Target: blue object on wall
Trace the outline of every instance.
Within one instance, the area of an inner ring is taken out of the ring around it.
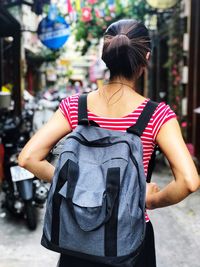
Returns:
[[[49,15],[43,19],[42,20],[39,24],[37,32],[39,37],[39,38],[44,45],[53,50],[56,50],[62,47],[68,39],[70,34],[70,27],[68,23],[66,22],[64,18],[58,15],[52,20],[50,16]]]

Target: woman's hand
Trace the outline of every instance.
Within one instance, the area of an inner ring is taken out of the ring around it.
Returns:
[[[153,183],[147,183],[146,188],[146,208],[149,209],[153,209],[152,202],[153,204],[153,199],[156,193],[157,193],[161,190],[160,189],[157,184],[152,182]]]
[[[168,160],[170,164],[171,169],[174,176],[174,180],[167,184],[163,189],[159,191],[155,185],[149,185],[149,188],[147,190],[147,208],[151,209],[164,207],[172,205],[178,203],[184,199],[190,194],[195,191],[199,189],[200,185],[199,175],[198,174],[196,168],[189,152],[182,137],[181,131],[178,123],[176,119],[171,119],[161,127],[156,139],[157,143]]]

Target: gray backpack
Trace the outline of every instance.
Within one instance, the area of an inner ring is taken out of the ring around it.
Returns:
[[[87,95],[81,95],[79,98],[78,115],[78,125],[74,131],[68,135],[58,160],[53,179],[49,192],[43,230],[43,234],[41,244],[48,249],[61,253],[113,266],[134,266],[142,247],[145,235],[145,200],[146,178],[143,165],[143,150],[140,137],[157,106],[156,102],[148,101],[136,124],[128,129],[127,132],[123,132],[108,130],[101,128],[93,121],[88,121],[87,114]]]

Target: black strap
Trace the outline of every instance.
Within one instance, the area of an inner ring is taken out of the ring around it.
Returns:
[[[68,176],[68,181],[66,197],[68,202],[70,199],[70,204],[72,204],[72,200],[76,186],[78,179],[79,169],[78,164],[70,160],[69,159]]]
[[[144,108],[137,121],[135,125],[132,126],[127,129],[127,132],[135,134],[139,136],[141,136],[143,132],[148,124],[154,112],[158,105],[158,103],[153,101],[149,100]]]
[[[87,112],[87,94],[83,94],[79,96],[78,103],[78,125],[89,125],[88,117]]]
[[[106,197],[104,198],[102,206],[99,208],[101,209],[95,222],[85,222],[81,225],[77,218],[74,206],[72,200],[77,182],[78,178],[78,165],[71,161],[69,162],[68,177],[68,182],[66,199],[69,210],[72,216],[75,221],[83,231],[88,232],[96,230],[106,223],[111,217],[115,206],[115,203],[119,193],[120,173],[120,168],[110,168],[108,169],[107,178],[106,193]]]
[[[110,185],[114,184],[114,186],[117,186],[117,190],[118,190],[113,209],[111,216],[107,223],[105,225],[105,243],[104,247],[105,251],[105,256],[108,256],[113,257],[117,256],[117,236],[118,218],[119,198],[120,178],[120,173],[119,168],[111,168],[113,169],[108,169],[107,179],[108,187],[107,185],[107,190],[111,190],[112,192],[112,188],[109,189],[109,183]]]
[[[158,150],[158,146],[156,145],[153,152],[151,156],[151,158],[149,162],[147,174],[147,178],[146,179],[147,183],[150,183],[151,182],[151,178],[153,171],[155,167],[155,164],[156,154]]]
[[[148,124],[154,112],[159,104],[159,103],[149,100],[144,108],[135,125],[134,125],[127,129],[127,133],[128,132],[141,136]],[[147,176],[147,182],[150,183],[153,170],[154,170],[155,164],[155,160],[156,156],[157,146],[156,146],[152,154],[151,158],[149,162]]]
[[[66,175],[68,171],[69,161],[66,161],[59,173],[55,191],[54,192],[52,202],[52,218],[51,237],[51,242],[56,245],[59,245],[60,219],[60,208],[62,200],[62,196],[58,193],[63,186],[67,180],[67,175]]]
[[[87,95],[86,93],[81,95],[80,94],[78,101],[78,125],[85,125],[99,127],[99,126],[95,121],[89,120],[88,121],[87,106]]]

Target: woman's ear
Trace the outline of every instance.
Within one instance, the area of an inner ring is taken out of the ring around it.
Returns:
[[[142,75],[145,69],[145,67],[141,67],[139,73],[137,77],[137,79]]]
[[[150,58],[150,52],[147,52],[146,57],[147,60],[151,59]]]

